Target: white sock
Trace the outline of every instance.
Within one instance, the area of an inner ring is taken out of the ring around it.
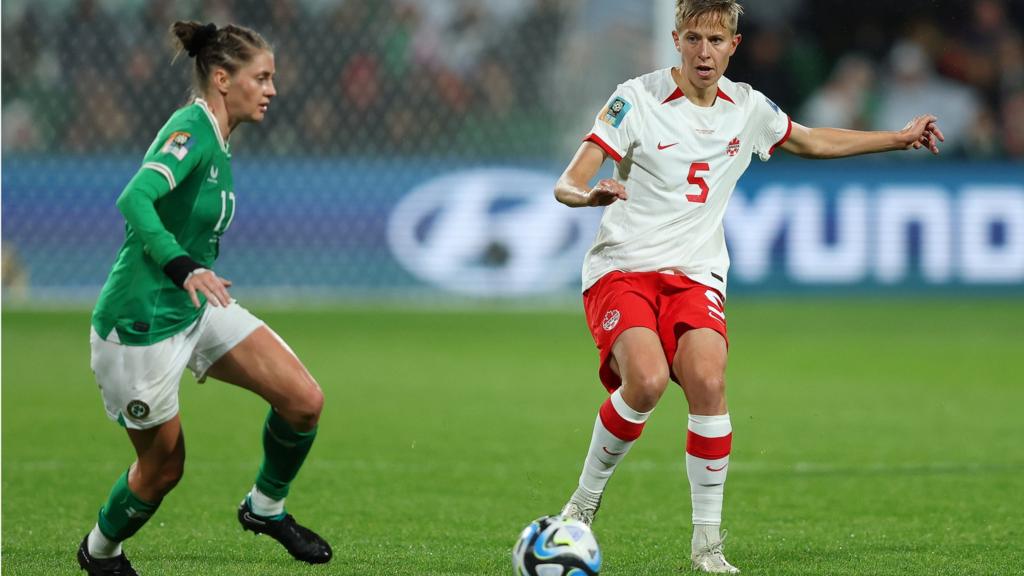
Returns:
[[[95,558],[112,558],[118,556],[122,553],[121,543],[108,539],[101,531],[97,523],[88,536],[87,545],[89,555]]]
[[[616,466],[629,450],[633,443],[640,435],[644,426],[652,411],[636,412],[621,398],[621,388],[615,391],[602,405],[595,423],[590,446],[579,481],[579,486],[592,494],[601,495]]]
[[[693,521],[694,525],[713,525],[716,531],[721,522],[725,483],[727,475],[732,436],[731,422],[728,414],[711,416],[699,415],[689,415],[688,430],[686,445],[686,465],[691,491]]]
[[[250,505],[254,514],[266,517],[272,517],[280,515],[284,513],[284,507],[285,499],[276,500],[264,494],[254,485],[248,495]]]

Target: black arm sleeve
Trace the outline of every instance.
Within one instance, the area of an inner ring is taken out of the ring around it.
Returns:
[[[188,256],[183,255],[171,259],[163,268],[164,273],[180,288],[184,289],[183,285],[189,274],[195,270],[204,267],[192,259]]]

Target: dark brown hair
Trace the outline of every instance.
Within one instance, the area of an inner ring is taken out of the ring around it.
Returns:
[[[194,95],[200,96],[206,93],[211,71],[217,67],[223,68],[230,74],[234,74],[239,69],[250,62],[259,52],[272,50],[268,42],[258,33],[246,27],[229,25],[219,28],[214,23],[204,24],[194,21],[177,21],[172,24],[170,30],[173,45],[176,51],[175,58],[185,52],[195,60],[193,87]]]

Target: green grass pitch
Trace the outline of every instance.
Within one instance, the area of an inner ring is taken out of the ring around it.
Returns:
[[[260,454],[259,434],[266,408],[258,398],[220,382],[198,385],[186,375],[181,394],[187,449],[186,476],[146,527],[124,547],[142,575],[258,575],[271,574],[438,575],[511,574],[509,552],[519,531],[533,518],[557,511],[574,487],[603,391],[596,378],[596,353],[580,312],[357,310],[263,311],[253,306],[294,347],[326,390],[327,402],[317,443],[289,498],[289,510],[334,543],[335,559],[326,566],[307,567],[292,561],[275,542],[240,531],[234,509],[253,481]],[[730,307],[731,356],[728,377],[735,440],[725,508],[728,558],[749,575],[1024,575],[1024,304],[1019,300],[763,300],[738,298]],[[4,576],[77,574],[74,553],[111,484],[133,458],[122,429],[106,420],[89,368],[87,313],[4,311],[2,347],[2,566]],[[610,485],[595,528],[609,576],[687,573],[690,504],[682,457],[686,409],[682,393],[672,386]]]

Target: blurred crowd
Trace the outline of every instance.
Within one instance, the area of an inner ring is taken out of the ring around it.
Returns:
[[[133,10],[109,11],[100,0],[74,0],[68,8],[52,13],[41,3],[28,3],[18,10],[3,9],[3,151],[85,153],[138,152],[140,141],[148,143],[170,113],[188,100],[192,61],[182,54],[172,67],[168,30],[171,21],[185,19],[242,24],[261,32],[275,48],[279,98],[272,103],[266,129],[239,131],[248,151],[293,155],[468,154],[523,154],[541,151],[553,141],[550,128],[552,108],[541,103],[539,92],[550,67],[564,20],[564,3],[553,0],[434,2],[427,0],[347,0],[327,3],[292,0],[200,0],[193,6],[171,0],[144,0]]]
[[[134,153],[154,135],[171,110],[187,101],[191,62],[184,55],[172,66],[166,30],[172,20],[190,17],[220,23],[235,22],[256,28],[276,46],[279,99],[273,103],[267,129],[241,131],[248,151],[294,155],[358,155],[405,154],[495,156],[550,154],[558,141],[559,120],[579,105],[551,96],[550,85],[579,72],[563,42],[571,35],[587,37],[587,11],[600,4],[579,0],[201,0],[185,3],[163,0],[141,0],[115,13],[98,0],[74,0],[58,11],[36,2],[5,3],[3,18],[3,148],[4,152]],[[921,111],[935,112],[948,139],[947,157],[1024,159],[1024,3],[1007,0],[910,0],[858,3],[799,0],[746,0],[747,15],[740,21],[744,40],[727,75],[734,80],[748,82],[770,96],[802,124],[864,129],[897,129]]]
[[[874,2],[858,3],[785,0],[759,2],[750,0],[744,40],[728,75],[758,87],[791,113],[795,120],[806,125],[879,130],[899,129],[914,116],[928,111],[938,116],[947,141],[942,153],[953,157],[1024,159],[1024,2],[997,0],[903,0],[891,3]]]

